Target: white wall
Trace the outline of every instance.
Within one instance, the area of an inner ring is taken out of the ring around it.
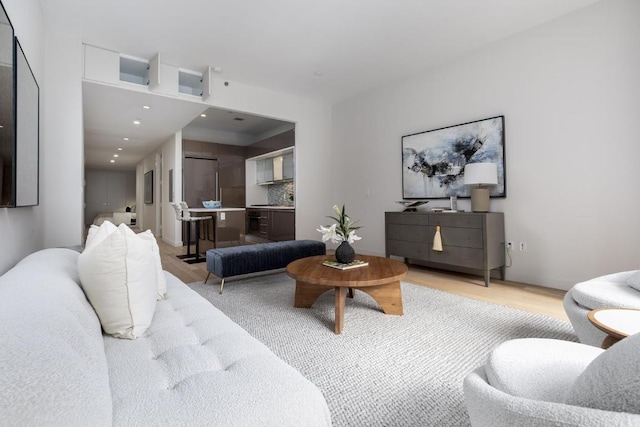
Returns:
[[[40,134],[40,206],[36,207],[16,208],[0,208],[0,234],[4,243],[0,255],[0,274],[11,268],[21,259],[28,254],[40,249],[43,245],[45,237],[42,230],[44,214],[43,190],[42,186],[45,179],[42,172],[43,158],[43,147],[47,142],[46,134],[41,125]],[[42,101],[46,87],[45,76],[45,39],[43,18],[38,0],[3,0],[3,4],[14,28],[15,35],[19,40],[40,87],[41,107],[41,122],[43,118],[44,109]]]
[[[77,37],[47,28],[45,51],[46,55],[46,90],[44,96],[44,140],[41,144],[41,188],[41,206],[44,211],[44,221],[43,230],[45,247],[71,246],[81,244],[84,228],[83,218],[84,214],[84,158],[81,74],[82,70],[82,57],[81,40]]]
[[[162,198],[163,202],[161,207],[162,211],[162,239],[166,242],[174,246],[182,246],[181,222],[176,219],[175,211],[170,205],[169,170],[173,169],[173,202],[182,201],[182,133],[178,132],[162,145],[163,168],[162,173],[163,179]]]
[[[527,242],[527,252],[512,251],[513,266],[506,271],[509,280],[565,289],[582,280],[606,273],[639,268],[640,228],[637,213],[640,209],[640,143],[636,124],[640,115],[640,35],[640,2],[633,0],[612,0],[599,3],[501,42],[416,78],[384,87],[338,105],[333,110],[333,149],[344,161],[332,168],[331,173],[340,178],[332,186],[337,202],[346,202],[352,216],[361,220],[363,240],[356,244],[362,252],[384,255],[384,212],[401,210],[394,201],[402,199],[401,168],[401,136],[409,134],[504,114],[506,131],[507,199],[492,199],[492,210],[505,212],[507,240]],[[459,208],[470,210],[468,200],[459,200]],[[433,200],[427,206],[446,205],[446,201]]]

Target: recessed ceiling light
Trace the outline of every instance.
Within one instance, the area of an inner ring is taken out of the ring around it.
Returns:
[[[111,159],[113,160],[110,160],[110,163],[115,163],[115,160]]]
[[[117,148],[118,151],[122,151],[124,149],[120,147]]]
[[[204,118],[205,116],[206,118],[206,114],[204,113],[203,112],[200,116]]]
[[[129,141],[129,138],[128,137],[124,137],[123,140],[125,141]]]
[[[0,129],[3,128],[3,125],[0,125]]]
[[[141,108],[146,109],[150,109],[151,107],[147,105],[143,105],[143,107]]]
[[[133,121],[133,124],[138,125],[142,124],[140,123],[142,122],[138,119],[137,119]]]
[[[113,157],[116,158],[120,155],[117,154],[114,154]]]
[[[319,77],[323,76],[323,72],[321,71],[315,71],[314,74],[314,76]]]

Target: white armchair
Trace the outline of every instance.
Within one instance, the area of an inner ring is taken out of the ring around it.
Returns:
[[[570,426],[591,427],[608,425],[623,426],[640,426],[640,333],[619,342],[606,350],[583,344],[557,340],[532,338],[511,340],[499,345],[490,353],[487,363],[468,375],[464,381],[464,394],[472,426],[498,427],[503,426]]]
[[[614,307],[640,309],[640,270],[610,274],[579,283],[572,287],[565,295],[563,303],[565,311],[581,343],[596,346],[600,346],[607,334],[595,327],[587,318],[587,313],[592,310],[605,307]]]

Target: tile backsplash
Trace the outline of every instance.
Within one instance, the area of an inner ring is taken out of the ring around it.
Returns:
[[[268,205],[281,205],[294,206],[293,194],[294,195],[294,181],[287,181],[287,182],[272,184],[268,185]]]

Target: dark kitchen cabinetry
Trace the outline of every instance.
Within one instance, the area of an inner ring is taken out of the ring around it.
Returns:
[[[246,208],[246,226],[247,234],[262,239],[270,241],[282,241],[295,239],[295,211],[291,209]]]
[[[295,211],[291,210],[269,210],[269,221],[270,225],[268,233],[269,240],[276,241],[295,240]]]
[[[200,207],[201,200],[221,200],[223,207],[244,207],[246,203],[245,170],[245,147],[190,140],[183,140],[183,152],[185,158],[191,158],[217,161],[217,169],[213,169],[213,176],[209,178],[215,181],[214,186],[216,190],[200,195],[198,200],[187,201],[191,205]],[[185,183],[185,191],[189,190],[189,185],[200,188],[200,183]],[[199,179],[208,179],[204,176]]]

